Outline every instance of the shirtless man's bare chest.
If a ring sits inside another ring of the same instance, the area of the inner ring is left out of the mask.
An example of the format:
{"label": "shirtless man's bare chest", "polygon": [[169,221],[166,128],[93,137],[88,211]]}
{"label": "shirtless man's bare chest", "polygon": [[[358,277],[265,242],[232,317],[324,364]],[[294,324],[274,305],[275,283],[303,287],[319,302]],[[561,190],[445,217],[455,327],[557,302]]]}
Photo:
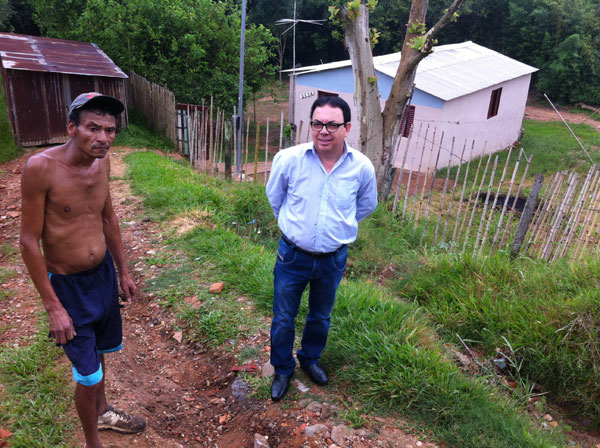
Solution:
{"label": "shirtless man's bare chest", "polygon": [[48,165],[51,166],[45,205],[44,225],[41,237],[48,269],[52,272],[61,273],[78,272],[95,266],[101,262],[105,254],[106,244],[103,232],[102,212],[109,195],[108,176],[108,159],[96,159],[89,168],[72,167],[49,155]]}

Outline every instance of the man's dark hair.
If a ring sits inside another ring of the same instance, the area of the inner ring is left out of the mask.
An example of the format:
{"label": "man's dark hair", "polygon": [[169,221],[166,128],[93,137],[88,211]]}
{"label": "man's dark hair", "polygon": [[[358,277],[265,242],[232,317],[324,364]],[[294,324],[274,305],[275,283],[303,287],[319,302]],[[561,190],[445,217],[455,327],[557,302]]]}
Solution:
{"label": "man's dark hair", "polygon": [[118,119],[117,115],[112,109],[104,107],[98,105],[94,105],[90,107],[83,107],[72,110],[68,117],[68,121],[73,121],[78,127],[80,124],[80,113],[83,111],[90,111],[92,110],[97,112],[101,115],[111,115]]}
{"label": "man's dark hair", "polygon": [[351,111],[349,106],[347,102],[338,96],[324,95],[315,100],[311,108],[310,117],[311,121],[313,116],[314,110],[318,107],[322,107],[326,105],[335,108],[339,108],[342,110],[344,123],[347,123],[351,121]]}

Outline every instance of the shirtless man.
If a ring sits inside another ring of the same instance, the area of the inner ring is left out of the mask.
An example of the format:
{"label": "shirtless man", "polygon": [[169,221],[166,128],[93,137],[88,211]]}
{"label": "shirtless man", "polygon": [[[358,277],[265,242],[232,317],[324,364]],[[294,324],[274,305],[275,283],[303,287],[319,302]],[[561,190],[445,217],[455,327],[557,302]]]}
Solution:
{"label": "shirtless man", "polygon": [[107,404],[105,392],[105,369],[104,354],[122,349],[122,326],[118,296],[118,287],[113,258],[118,270],[118,279],[126,301],[135,296],[137,288],[126,266],[118,219],[113,209],[109,188],[110,165],[108,152],[116,133],[116,118],[125,108],[116,98],[93,92],[79,95],[70,106],[67,127],[69,139],[65,144],[48,149],[29,158],[22,175],[22,216],[20,242],[22,256],[49,317],[50,332],[57,344],[61,345],[72,364],[73,376],[76,382],[75,403],[85,436],[87,448],[101,448],[98,429],[110,429],[125,433],[136,433],[144,430],[147,422],[141,417],[128,415]]}

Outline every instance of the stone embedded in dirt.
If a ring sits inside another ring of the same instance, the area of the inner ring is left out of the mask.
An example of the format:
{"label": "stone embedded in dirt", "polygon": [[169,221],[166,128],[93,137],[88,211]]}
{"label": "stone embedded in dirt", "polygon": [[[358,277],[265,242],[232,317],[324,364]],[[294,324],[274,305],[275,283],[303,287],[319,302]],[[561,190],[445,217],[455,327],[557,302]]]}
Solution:
{"label": "stone embedded in dirt", "polygon": [[245,399],[249,395],[251,391],[251,387],[244,381],[240,377],[236,377],[231,386],[231,390],[232,394],[236,399],[241,400]]}
{"label": "stone embedded in dirt", "polygon": [[303,432],[308,438],[313,437],[317,434],[322,434],[326,437],[329,437],[328,432],[329,430],[327,426],[323,424],[314,424],[316,425],[311,425],[306,427]]}
{"label": "stone embedded in dirt", "polygon": [[298,401],[298,408],[304,408],[309,405],[312,401],[311,399],[307,398],[303,398]]}
{"label": "stone embedded in dirt", "polygon": [[321,408],[321,412],[320,416],[321,420],[325,421],[328,420],[331,415],[332,411],[332,407],[331,404],[327,403],[323,403]]}
{"label": "stone embedded in dirt", "polygon": [[209,291],[212,294],[217,294],[222,292],[224,288],[225,285],[224,282],[217,282],[219,283],[214,283],[210,286]]}
{"label": "stone embedded in dirt", "polygon": [[322,409],[322,405],[319,403],[315,401],[312,401],[305,409],[315,414],[320,413]]}
{"label": "stone embedded in dirt", "polygon": [[192,304],[198,301],[198,299],[197,295],[193,295],[195,296],[188,296],[184,298],[184,301],[189,304]]}
{"label": "stone embedded in dirt", "polygon": [[273,376],[275,372],[274,369],[274,368],[268,360],[262,367],[262,376],[265,377],[269,377]]}
{"label": "stone embedded in dirt", "polygon": [[254,436],[254,443],[253,447],[256,448],[270,448],[270,446],[266,437],[260,434],[256,433]]}
{"label": "stone embedded in dirt", "polygon": [[174,331],[173,337],[177,342],[181,343],[182,341],[183,336],[183,332],[181,331],[176,331],[175,333]]}
{"label": "stone embedded in dirt", "polygon": [[331,438],[335,443],[339,445],[344,446],[346,439],[351,437],[353,433],[352,429],[344,425],[337,425],[332,429],[331,434]]}
{"label": "stone embedded in dirt", "polygon": [[0,446],[4,446],[1,443],[9,438],[13,436],[13,433],[10,431],[6,429],[0,428]]}

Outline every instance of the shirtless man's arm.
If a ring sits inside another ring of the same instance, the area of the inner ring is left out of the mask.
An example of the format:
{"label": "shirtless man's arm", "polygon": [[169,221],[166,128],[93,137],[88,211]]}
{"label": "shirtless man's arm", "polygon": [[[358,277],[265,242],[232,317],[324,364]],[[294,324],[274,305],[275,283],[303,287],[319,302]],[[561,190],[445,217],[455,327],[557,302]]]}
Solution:
{"label": "shirtless man's arm", "polygon": [[128,301],[134,297],[137,291],[137,288],[128,270],[125,259],[118,218],[115,213],[112,204],[110,192],[109,191],[102,212],[103,230],[108,248],[112,255],[118,270],[119,280],[120,285],[126,300]]}
{"label": "shirtless man's arm", "polygon": [[34,284],[38,291],[49,318],[50,330],[57,343],[64,344],[75,337],[75,331],[72,320],[58,299],[49,281],[47,265],[41,250],[40,241],[44,227],[46,198],[50,184],[51,166],[53,162],[42,156],[33,156],[28,161],[22,176],[21,190],[22,194],[22,214],[20,236],[20,247],[23,258]]}

